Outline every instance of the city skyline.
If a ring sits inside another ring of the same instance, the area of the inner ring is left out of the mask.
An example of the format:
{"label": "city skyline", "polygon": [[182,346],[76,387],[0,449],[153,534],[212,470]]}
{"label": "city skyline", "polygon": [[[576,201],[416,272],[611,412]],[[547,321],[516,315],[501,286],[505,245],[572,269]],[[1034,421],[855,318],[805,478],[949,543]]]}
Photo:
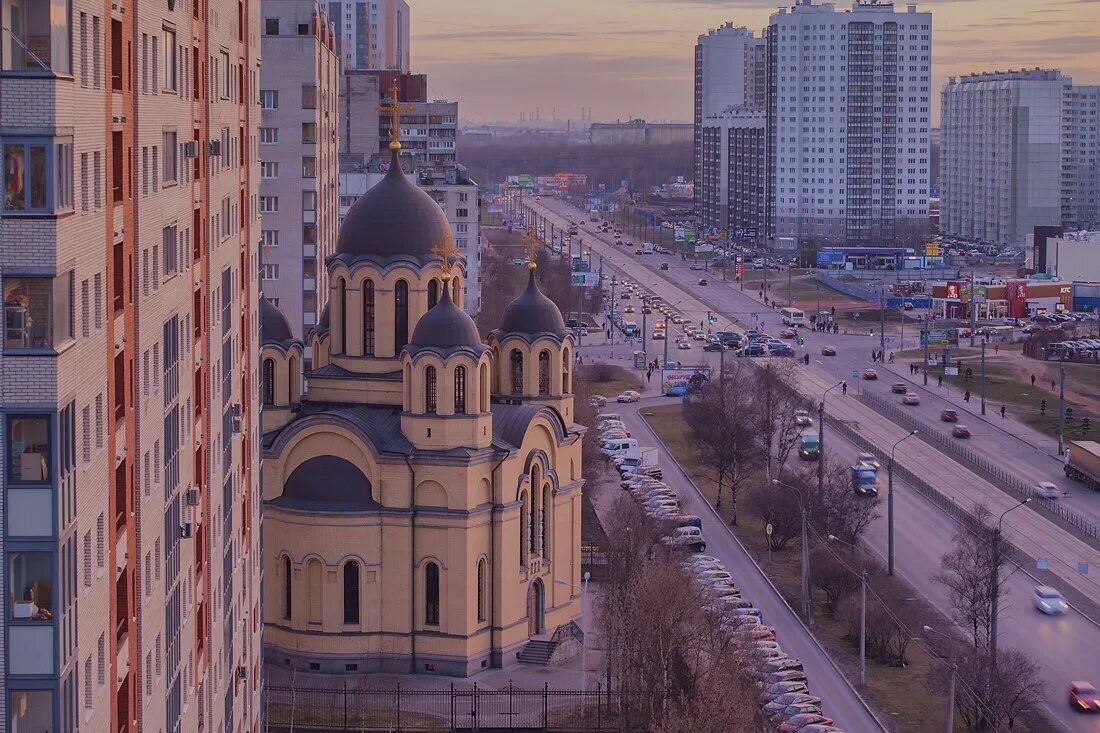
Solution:
{"label": "city skyline", "polygon": [[[451,22],[445,0],[419,0],[412,9],[412,68],[432,77],[431,97],[452,99],[462,104],[464,121],[513,121],[539,107],[541,120],[580,118],[582,107],[591,108],[594,120],[642,119],[691,121],[693,48],[698,35],[729,21],[759,33],[780,3],[764,0],[608,0],[599,4],[565,0],[542,6],[510,3],[503,0],[473,0],[465,6],[461,21]],[[1038,67],[1057,68],[1080,84],[1100,83],[1100,48],[1087,30],[1100,24],[1100,0],[1059,0],[1039,5],[1018,0],[936,0],[917,4],[919,9],[933,12],[932,125],[939,125],[940,90],[949,76],[975,72]],[[985,42],[990,31],[998,33],[997,43]]]}

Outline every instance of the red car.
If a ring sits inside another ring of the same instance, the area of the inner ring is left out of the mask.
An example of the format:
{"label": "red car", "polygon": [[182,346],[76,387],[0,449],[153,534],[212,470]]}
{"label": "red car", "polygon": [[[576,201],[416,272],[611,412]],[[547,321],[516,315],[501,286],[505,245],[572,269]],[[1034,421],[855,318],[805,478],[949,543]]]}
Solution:
{"label": "red car", "polygon": [[969,439],[971,437],[971,433],[968,427],[964,425],[956,425],[952,431],[952,435],[957,438],[965,439]]}
{"label": "red car", "polygon": [[832,346],[823,346],[820,353],[824,356],[836,356],[837,352],[836,348]]}
{"label": "red car", "polygon": [[1100,712],[1100,698],[1094,685],[1088,682],[1079,681],[1070,683],[1068,694],[1068,700],[1071,707],[1080,712]]}
{"label": "red car", "polygon": [[862,376],[864,380],[878,380],[878,375],[877,370],[872,368],[868,368],[863,371]]}
{"label": "red car", "polygon": [[958,421],[959,417],[957,411],[953,409],[946,409],[941,412],[941,421],[945,422],[949,422],[953,423]]}
{"label": "red car", "polygon": [[902,398],[901,402],[905,405],[920,405],[920,398],[917,393],[907,392]]}

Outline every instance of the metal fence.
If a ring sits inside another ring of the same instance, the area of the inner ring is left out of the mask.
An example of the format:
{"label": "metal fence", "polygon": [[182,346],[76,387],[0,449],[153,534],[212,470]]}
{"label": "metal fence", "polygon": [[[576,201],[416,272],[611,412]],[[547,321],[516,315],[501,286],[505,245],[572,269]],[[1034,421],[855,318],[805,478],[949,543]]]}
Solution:
{"label": "metal fence", "polygon": [[300,686],[264,686],[265,729],[268,733],[357,731],[418,732],[499,730],[582,731],[619,731],[620,696],[599,683],[592,691],[543,689],[519,689],[511,685],[503,689],[455,687],[434,690],[404,689],[399,685],[390,689],[350,689],[345,682],[343,688],[313,688]]}
{"label": "metal fence", "polygon": [[1021,499],[1030,498],[1032,506],[1055,517],[1085,535],[1090,541],[1100,541],[1100,527],[1092,521],[1052,500],[1039,497],[1031,485],[987,458],[962,445],[960,441],[916,418],[908,411],[876,394],[864,392],[859,398],[881,413],[887,414],[894,422],[919,431],[919,437],[961,460],[1003,490]]}

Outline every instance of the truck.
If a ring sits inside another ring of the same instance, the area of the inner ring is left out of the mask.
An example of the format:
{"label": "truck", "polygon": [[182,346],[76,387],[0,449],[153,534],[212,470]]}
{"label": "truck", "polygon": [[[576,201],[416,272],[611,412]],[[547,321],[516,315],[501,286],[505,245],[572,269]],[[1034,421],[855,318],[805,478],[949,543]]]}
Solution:
{"label": "truck", "polygon": [[851,483],[853,491],[858,494],[865,495],[877,495],[877,470],[872,466],[861,463],[850,467]]}
{"label": "truck", "polygon": [[647,242],[643,244],[642,251],[643,255],[649,255],[654,254],[655,248],[654,244]]}
{"label": "truck", "polygon": [[589,216],[590,221],[595,222],[600,221],[600,212],[596,209],[591,209]]}
{"label": "truck", "polygon": [[1070,441],[1066,454],[1064,469],[1065,475],[1072,480],[1084,482],[1088,488],[1095,490],[1100,489],[1100,443],[1093,441]]}
{"label": "truck", "polygon": [[657,466],[658,455],[656,447],[634,447],[623,452],[614,458],[615,465],[620,474],[624,478],[629,475],[651,475],[655,478],[661,478],[653,474],[660,473],[660,469]]}
{"label": "truck", "polygon": [[803,460],[811,461],[820,459],[821,445],[817,435],[813,433],[803,433],[799,439],[798,451],[799,457]]}

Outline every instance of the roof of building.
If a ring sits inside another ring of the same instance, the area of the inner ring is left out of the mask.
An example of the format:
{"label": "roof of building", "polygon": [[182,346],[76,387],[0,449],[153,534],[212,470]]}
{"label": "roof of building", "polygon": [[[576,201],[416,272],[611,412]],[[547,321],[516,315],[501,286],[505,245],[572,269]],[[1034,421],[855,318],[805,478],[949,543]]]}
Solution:
{"label": "roof of building", "polygon": [[401,256],[427,259],[435,256],[433,250],[437,249],[449,234],[450,228],[445,214],[432,197],[409,180],[402,171],[399,155],[394,150],[387,173],[382,180],[356,201],[346,215],[338,237],[335,253],[347,257],[370,256],[383,258]]}
{"label": "roof of building", "polygon": [[411,353],[427,349],[444,353],[450,353],[457,350],[479,350],[489,348],[483,343],[473,319],[451,299],[451,290],[450,283],[444,283],[442,295],[438,303],[418,320],[409,343],[405,348]]}
{"label": "roof of building", "polygon": [[319,505],[329,509],[354,510],[365,510],[381,508],[373,498],[371,482],[358,467],[344,458],[328,455],[319,455],[305,461],[295,468],[284,484],[282,496],[283,504],[296,508],[308,508]]}
{"label": "roof of building", "polygon": [[295,340],[288,321],[280,309],[264,296],[260,298],[260,325],[263,345],[278,344],[282,345]]}
{"label": "roof of building", "polygon": [[549,334],[561,339],[565,337],[567,332],[561,312],[555,303],[539,289],[535,276],[535,269],[530,269],[529,280],[526,290],[508,305],[502,316],[497,333],[518,333],[533,336]]}

